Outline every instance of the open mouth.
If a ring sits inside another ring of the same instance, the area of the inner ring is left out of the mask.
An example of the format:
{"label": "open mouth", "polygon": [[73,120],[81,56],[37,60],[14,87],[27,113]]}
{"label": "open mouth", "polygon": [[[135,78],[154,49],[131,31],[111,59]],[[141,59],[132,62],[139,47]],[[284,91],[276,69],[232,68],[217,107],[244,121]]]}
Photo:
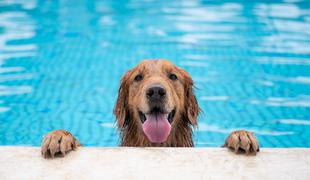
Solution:
{"label": "open mouth", "polygon": [[163,111],[159,108],[153,108],[151,111],[145,114],[140,111],[139,112],[140,119],[142,123],[142,126],[144,133],[151,142],[156,143],[162,143],[166,141],[170,133],[171,129],[171,124],[173,120],[175,113],[175,109],[168,113],[164,111]]}
{"label": "open mouth", "polygon": [[142,124],[146,121],[147,117],[145,116],[152,114],[158,114],[156,113],[166,114],[166,115],[168,114],[167,119],[170,124],[174,121],[173,120],[175,113],[175,109],[173,109],[170,113],[165,113],[161,110],[157,108],[154,108],[153,110],[146,114],[145,114],[140,111],[139,112],[139,116],[142,123]]}

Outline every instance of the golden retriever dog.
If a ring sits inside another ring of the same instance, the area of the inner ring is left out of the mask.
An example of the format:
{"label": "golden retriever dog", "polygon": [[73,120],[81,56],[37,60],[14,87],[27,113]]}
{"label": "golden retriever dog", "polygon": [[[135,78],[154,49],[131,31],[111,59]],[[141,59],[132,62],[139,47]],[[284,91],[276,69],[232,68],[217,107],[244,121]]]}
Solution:
{"label": "golden retriever dog", "polygon": [[[183,69],[166,60],[145,60],[127,72],[121,79],[118,96],[114,110],[117,126],[119,130],[121,138],[121,146],[142,147],[192,147],[194,146],[192,129],[197,126],[197,120],[200,110],[193,89],[193,81],[189,74]],[[56,130],[47,134],[43,140],[41,149],[43,157],[54,157],[55,153],[64,155],[68,152],[75,149],[80,145],[79,141],[68,132],[64,130]],[[259,150],[258,142],[253,133],[243,130],[239,130],[231,133],[226,140],[224,146],[232,149],[236,152],[244,151],[247,154],[256,154]]]}

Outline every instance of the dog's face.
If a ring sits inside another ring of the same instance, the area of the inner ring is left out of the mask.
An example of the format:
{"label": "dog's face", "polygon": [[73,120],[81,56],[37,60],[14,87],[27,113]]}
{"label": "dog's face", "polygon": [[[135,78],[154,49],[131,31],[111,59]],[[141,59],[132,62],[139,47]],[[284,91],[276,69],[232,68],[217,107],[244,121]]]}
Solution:
{"label": "dog's face", "polygon": [[[172,129],[177,132],[176,126],[181,121],[186,121],[195,126],[197,123],[197,119],[199,108],[195,97],[193,93],[193,82],[187,72],[168,61],[164,60],[145,60],[131,70],[126,73],[122,79],[118,97],[114,112],[116,116],[119,128],[123,128],[130,123],[134,123],[144,134],[151,143],[164,143],[168,138]],[[132,132],[136,134],[140,132]]]}

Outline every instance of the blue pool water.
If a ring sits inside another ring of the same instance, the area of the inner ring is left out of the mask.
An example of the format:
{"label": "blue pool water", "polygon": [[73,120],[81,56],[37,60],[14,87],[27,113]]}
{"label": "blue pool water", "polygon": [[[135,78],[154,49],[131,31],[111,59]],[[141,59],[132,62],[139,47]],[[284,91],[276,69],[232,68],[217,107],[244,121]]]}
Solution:
{"label": "blue pool water", "polygon": [[194,140],[197,146],[221,146],[225,138],[231,130],[244,128],[256,132],[262,147],[310,147],[310,2],[305,0],[267,1],[180,1],[151,0],[139,1],[97,1],[33,0],[21,1],[1,0],[0,5],[0,145],[40,145],[42,136],[51,130],[66,129],[73,133],[85,146],[117,146],[119,141],[112,111],[116,99],[119,80],[124,72],[146,58],[165,58],[186,69],[194,79],[196,87],[196,95],[203,112],[199,119],[199,127],[195,132]]}

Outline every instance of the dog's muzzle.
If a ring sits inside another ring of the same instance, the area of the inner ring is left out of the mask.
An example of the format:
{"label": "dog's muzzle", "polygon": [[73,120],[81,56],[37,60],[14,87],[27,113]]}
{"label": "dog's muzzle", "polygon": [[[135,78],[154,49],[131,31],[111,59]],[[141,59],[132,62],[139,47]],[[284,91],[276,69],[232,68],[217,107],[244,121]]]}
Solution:
{"label": "dog's muzzle", "polygon": [[167,96],[166,90],[162,85],[158,84],[151,84],[147,89],[145,94],[148,101],[148,104],[149,108],[148,112],[143,112],[139,111],[139,116],[142,123],[143,132],[152,143],[162,143],[166,141],[170,133],[171,129],[171,124],[173,120],[175,113],[175,109],[171,110],[167,110],[165,105]]}

